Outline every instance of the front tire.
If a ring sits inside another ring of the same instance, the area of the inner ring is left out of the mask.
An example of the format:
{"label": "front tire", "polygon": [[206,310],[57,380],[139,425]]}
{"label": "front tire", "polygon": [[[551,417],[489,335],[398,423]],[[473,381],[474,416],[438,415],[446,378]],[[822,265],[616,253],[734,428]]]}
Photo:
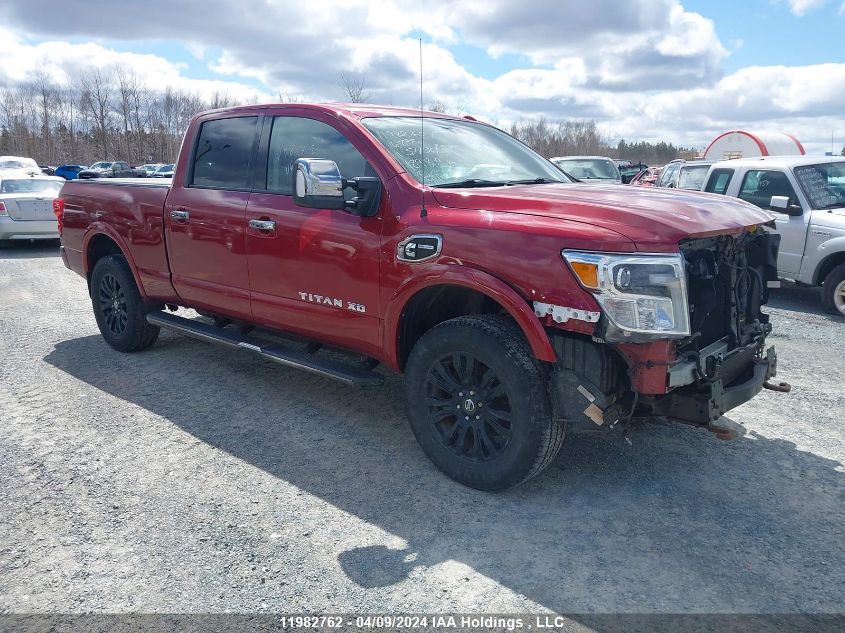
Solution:
{"label": "front tire", "polygon": [[822,285],[822,304],[825,310],[833,314],[840,316],[845,316],[845,264],[840,264],[828,273]]}
{"label": "front tire", "polygon": [[534,356],[516,325],[507,318],[493,315],[472,315],[452,319],[436,326],[423,335],[413,348],[407,363],[405,380],[408,415],[415,436],[426,454],[441,471],[462,484],[481,490],[494,491],[511,487],[535,476],[551,463],[560,448],[564,433],[563,425],[552,416],[547,383],[547,372]]}
{"label": "front tire", "polygon": [[101,334],[108,344],[115,349],[122,352],[133,352],[145,349],[154,344],[161,329],[146,322],[146,310],[144,302],[136,285],[130,268],[125,258],[118,255],[109,255],[100,259],[95,266],[91,278],[91,295],[93,311]]}

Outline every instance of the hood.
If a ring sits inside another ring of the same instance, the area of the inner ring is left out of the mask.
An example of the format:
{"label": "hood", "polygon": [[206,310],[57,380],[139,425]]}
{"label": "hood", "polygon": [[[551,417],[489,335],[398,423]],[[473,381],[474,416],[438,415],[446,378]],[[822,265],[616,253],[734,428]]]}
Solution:
{"label": "hood", "polygon": [[845,228],[845,206],[822,210],[813,210],[812,227],[839,229]]}
{"label": "hood", "polygon": [[533,215],[587,223],[614,231],[630,239],[640,251],[673,251],[680,240],[690,237],[700,237],[741,231],[745,227],[771,222],[771,216],[749,203],[721,195],[670,189],[632,187],[624,185],[577,184],[562,184],[522,185],[490,188],[432,189],[433,195],[444,207]]}

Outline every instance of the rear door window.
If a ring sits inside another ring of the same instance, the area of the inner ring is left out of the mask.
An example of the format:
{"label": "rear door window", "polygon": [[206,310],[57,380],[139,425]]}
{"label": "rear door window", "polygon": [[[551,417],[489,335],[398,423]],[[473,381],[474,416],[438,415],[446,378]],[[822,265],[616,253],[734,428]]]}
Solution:
{"label": "rear door window", "polygon": [[251,161],[257,137],[257,116],[218,119],[204,122],[201,127],[193,159],[191,183],[192,186],[235,190],[247,190],[250,186]]}
{"label": "rear door window", "polygon": [[723,168],[718,169],[714,169],[711,173],[706,184],[704,191],[714,193],[725,195],[734,173],[734,169]]}

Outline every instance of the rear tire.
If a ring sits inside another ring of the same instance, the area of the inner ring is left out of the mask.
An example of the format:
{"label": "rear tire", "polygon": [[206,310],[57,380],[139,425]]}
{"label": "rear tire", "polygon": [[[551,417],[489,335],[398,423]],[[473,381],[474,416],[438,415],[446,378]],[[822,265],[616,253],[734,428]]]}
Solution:
{"label": "rear tire", "polygon": [[546,370],[534,356],[517,326],[507,318],[494,315],[472,315],[452,319],[436,326],[423,335],[413,348],[407,363],[405,380],[408,415],[412,429],[423,450],[439,469],[458,482],[473,488],[490,491],[502,490],[534,477],[550,464],[560,449],[564,433],[563,425],[552,417]]}
{"label": "rear tire", "polygon": [[91,278],[91,295],[93,311],[101,334],[108,344],[115,349],[122,352],[133,352],[145,349],[154,344],[161,329],[146,322],[146,308],[126,259],[119,255],[109,255],[100,259],[95,266]]}
{"label": "rear tire", "polygon": [[822,287],[822,304],[825,310],[833,314],[840,316],[845,316],[845,264],[840,264],[830,271],[824,280]]}

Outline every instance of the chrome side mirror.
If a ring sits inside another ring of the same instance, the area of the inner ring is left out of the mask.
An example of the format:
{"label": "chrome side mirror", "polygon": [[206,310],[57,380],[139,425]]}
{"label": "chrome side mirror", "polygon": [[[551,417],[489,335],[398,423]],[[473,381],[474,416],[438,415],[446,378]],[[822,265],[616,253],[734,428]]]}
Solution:
{"label": "chrome side mirror", "polygon": [[301,206],[312,208],[335,209],[344,209],[346,205],[343,192],[343,179],[335,162],[327,159],[301,158],[294,162],[294,202]]}
{"label": "chrome side mirror", "polygon": [[[301,206],[312,208],[344,210],[363,217],[372,217],[377,215],[381,200],[382,184],[379,178],[372,176],[343,179],[335,162],[327,159],[309,158],[299,158],[294,163],[294,202]],[[346,188],[353,190],[357,195],[351,200],[347,201],[343,193]]]}

